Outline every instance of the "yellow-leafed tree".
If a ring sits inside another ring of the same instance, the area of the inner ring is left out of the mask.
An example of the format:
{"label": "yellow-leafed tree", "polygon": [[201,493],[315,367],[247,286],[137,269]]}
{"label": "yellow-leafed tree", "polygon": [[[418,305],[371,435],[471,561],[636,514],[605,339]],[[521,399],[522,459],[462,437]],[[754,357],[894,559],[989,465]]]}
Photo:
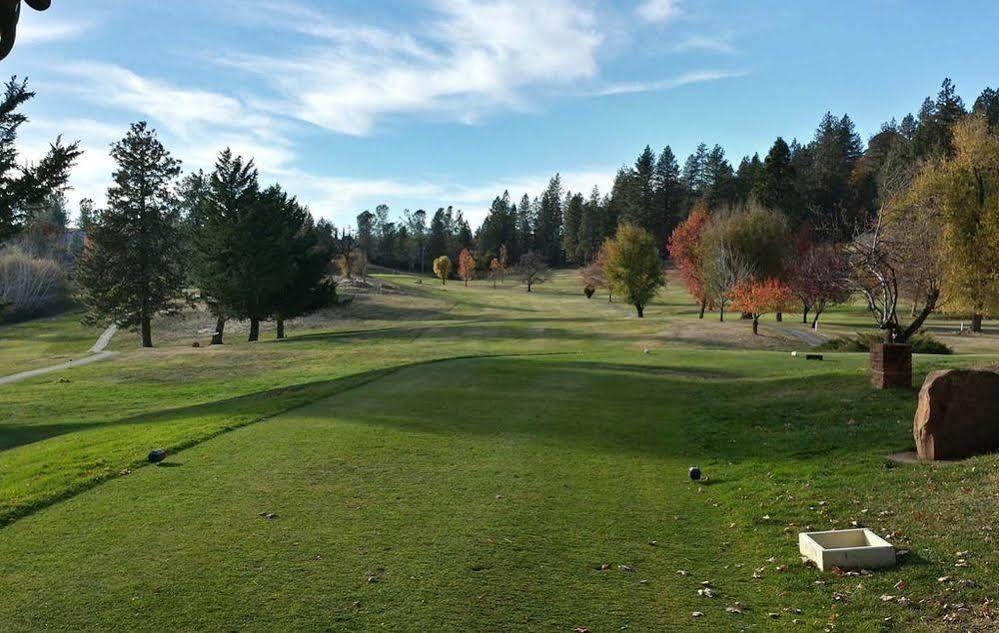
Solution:
{"label": "yellow-leafed tree", "polygon": [[982,316],[999,314],[999,135],[989,129],[983,116],[969,116],[956,124],[953,131],[954,155],[925,164],[914,183],[911,195],[933,203],[939,208],[943,218],[944,304],[949,311],[965,311],[973,314],[973,329],[980,330]]}
{"label": "yellow-leafed tree", "polygon": [[436,276],[441,279],[442,285],[446,285],[446,278],[450,275],[452,268],[452,263],[449,257],[444,255],[435,259],[433,263],[433,268]]}

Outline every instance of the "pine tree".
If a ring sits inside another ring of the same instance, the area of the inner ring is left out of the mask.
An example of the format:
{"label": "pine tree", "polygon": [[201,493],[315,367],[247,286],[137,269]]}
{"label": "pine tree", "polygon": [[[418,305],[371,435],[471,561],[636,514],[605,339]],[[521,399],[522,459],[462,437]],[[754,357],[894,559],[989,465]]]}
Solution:
{"label": "pine tree", "polygon": [[999,91],[989,87],[986,87],[976,100],[972,109],[973,113],[984,117],[990,130],[993,131],[999,129]]}
{"label": "pine tree", "polygon": [[806,210],[797,194],[797,175],[792,160],[791,149],[782,138],[778,136],[763,162],[762,168],[751,195],[763,206],[781,211],[791,220],[796,227],[806,220]]}
{"label": "pine tree", "polygon": [[745,157],[740,161],[739,167],[736,170],[734,188],[733,186],[734,203],[741,206],[747,204],[763,172],[763,161],[760,160],[758,153],[754,153],[753,158]]}
{"label": "pine tree", "polygon": [[625,200],[624,211],[620,221],[631,223],[653,233],[657,219],[656,198],[657,187],[655,177],[656,159],[651,147],[647,146],[637,159],[629,174],[631,180],[629,194]]}
{"label": "pine tree", "polygon": [[534,220],[533,205],[528,195],[524,194],[521,199],[515,210],[516,224],[515,239],[513,245],[514,247],[511,253],[511,259],[515,261],[534,247]]}
{"label": "pine tree", "polygon": [[439,208],[434,215],[431,221],[430,228],[430,234],[427,249],[431,258],[436,258],[448,253],[450,237],[448,233],[447,219],[443,208]]}
{"label": "pine tree", "polygon": [[97,212],[90,224],[90,231],[78,272],[81,299],[87,309],[87,322],[109,321],[124,327],[139,327],[142,347],[152,347],[151,320],[156,313],[174,308],[183,286],[180,216],[171,187],[180,172],[179,161],[173,159],[157,138],[154,131],[141,122],[133,124],[125,137],[112,145],[111,156],[118,166],[112,177],[114,183],[107,191],[107,208]]}
{"label": "pine tree", "polygon": [[238,268],[239,255],[244,246],[240,241],[243,219],[258,199],[258,176],[252,160],[247,161],[226,149],[220,153],[210,180],[209,192],[204,203],[198,207],[196,215],[192,219],[195,258],[194,263],[196,284],[204,301],[216,319],[216,328],[211,344],[223,344],[225,321],[237,315],[239,285],[236,280],[240,275]]}
{"label": "pine tree", "polygon": [[725,156],[724,148],[716,144],[709,153],[705,165],[705,191],[704,196],[710,208],[724,204],[731,204],[734,198],[733,193],[734,171]]}
{"label": "pine tree", "polygon": [[278,339],[285,339],[285,321],[320,309],[335,301],[336,286],[327,275],[330,262],[333,256],[331,230],[322,224],[315,225],[307,209],[292,199],[287,201],[285,222],[289,230],[287,249],[293,264],[291,272],[285,279],[283,284],[271,298]]}
{"label": "pine tree", "polygon": [[535,239],[537,249],[549,265],[557,265],[561,263],[561,256],[562,248],[561,244],[563,213],[563,194],[560,175],[556,174],[550,181],[548,186],[542,196],[537,214]]}
{"label": "pine tree", "polygon": [[919,114],[917,130],[913,139],[914,151],[917,157],[938,156],[948,156],[953,153],[952,134],[952,127],[967,113],[963,101],[956,93],[956,87],[949,78],[945,78],[935,100],[928,98],[924,101]]}
{"label": "pine tree", "polygon": [[565,209],[563,243],[563,248],[566,255],[566,259],[571,262],[578,261],[578,256],[581,224],[584,211],[584,197],[580,194],[570,194]]}
{"label": "pine tree", "polygon": [[259,340],[260,322],[274,315],[282,294],[288,291],[288,283],[296,275],[296,234],[302,229],[307,213],[298,203],[278,186],[274,185],[260,193],[245,209],[236,228],[237,245],[233,252],[234,276],[230,279],[229,304],[235,317],[250,320],[249,342]]}
{"label": "pine tree", "polygon": [[697,147],[694,154],[691,154],[686,160],[683,168],[682,179],[684,185],[692,199],[692,201],[700,198],[706,194],[709,184],[707,173],[708,149],[706,143],[700,143]]}
{"label": "pine tree", "polygon": [[51,195],[66,190],[70,171],[82,154],[78,142],[63,144],[60,137],[51,144],[48,152],[37,164],[23,164],[19,162],[17,139],[20,126],[27,122],[28,118],[17,110],[36,95],[27,89],[27,80],[19,81],[13,76],[6,85],[0,104],[0,242],[17,234],[21,229],[27,213],[31,207],[41,204]]}
{"label": "pine tree", "polygon": [[654,179],[655,198],[650,230],[655,238],[661,242],[663,253],[665,248],[666,238],[682,219],[682,212],[684,204],[684,194],[683,187],[680,177],[680,169],[676,158],[668,144],[661,153],[656,163]]}
{"label": "pine tree", "polygon": [[589,197],[583,205],[579,228],[575,260],[581,263],[590,262],[596,255],[605,236],[604,228],[606,224],[605,216],[605,208],[598,188],[594,187]]}

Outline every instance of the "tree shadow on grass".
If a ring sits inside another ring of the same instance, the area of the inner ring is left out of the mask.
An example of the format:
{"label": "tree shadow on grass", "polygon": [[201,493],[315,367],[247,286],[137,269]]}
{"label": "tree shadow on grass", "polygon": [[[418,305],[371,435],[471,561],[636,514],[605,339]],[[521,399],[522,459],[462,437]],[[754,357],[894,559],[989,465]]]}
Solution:
{"label": "tree shadow on grass", "polygon": [[[872,392],[863,376],[831,375],[740,379],[732,374],[694,369],[606,363],[532,362],[526,359],[508,358],[437,366],[401,372],[386,381],[356,391],[339,401],[331,416],[338,420],[442,436],[513,437],[553,446],[566,445],[624,455],[641,455],[659,458],[700,460],[819,461],[834,463],[841,457],[874,454],[881,456],[901,441],[895,420],[912,414],[915,403],[911,394]],[[393,398],[381,398],[373,389],[390,390]],[[865,420],[860,426],[847,424],[850,419]]]}

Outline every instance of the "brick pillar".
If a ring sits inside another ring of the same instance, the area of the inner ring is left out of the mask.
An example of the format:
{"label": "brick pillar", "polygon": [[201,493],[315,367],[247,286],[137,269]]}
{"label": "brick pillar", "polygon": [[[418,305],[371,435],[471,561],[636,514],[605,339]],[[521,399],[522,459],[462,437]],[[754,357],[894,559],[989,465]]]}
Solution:
{"label": "brick pillar", "polygon": [[912,353],[910,345],[889,343],[877,343],[871,346],[870,357],[870,365],[872,382],[877,389],[903,388],[912,389]]}

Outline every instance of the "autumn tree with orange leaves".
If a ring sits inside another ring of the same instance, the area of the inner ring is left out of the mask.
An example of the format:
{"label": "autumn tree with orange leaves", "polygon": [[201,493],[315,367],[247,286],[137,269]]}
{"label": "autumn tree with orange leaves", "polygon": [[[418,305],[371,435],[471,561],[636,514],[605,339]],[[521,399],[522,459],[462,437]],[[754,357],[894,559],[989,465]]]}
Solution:
{"label": "autumn tree with orange leaves", "polygon": [[691,211],[687,219],[674,230],[669,240],[668,249],[670,255],[680,274],[682,282],[689,292],[700,305],[700,311],[699,318],[703,318],[709,301],[703,277],[703,269],[699,247],[699,240],[703,230],[709,224],[710,218],[706,205],[700,204]]}
{"label": "autumn tree with orange leaves", "polygon": [[772,278],[761,281],[751,280],[744,281],[735,286],[729,295],[733,309],[752,315],[754,335],[758,335],[759,318],[765,314],[780,312],[786,310],[793,300],[794,295],[786,285],[776,278]]}
{"label": "autumn tree with orange leaves", "polygon": [[464,282],[464,284],[467,288],[469,281],[475,278],[476,263],[473,257],[467,248],[462,250],[459,256],[458,269],[458,275]]}
{"label": "autumn tree with orange leaves", "polygon": [[503,266],[498,258],[493,258],[490,263],[489,269],[490,273],[489,274],[493,282],[493,287],[495,290],[497,280],[502,274]]}

